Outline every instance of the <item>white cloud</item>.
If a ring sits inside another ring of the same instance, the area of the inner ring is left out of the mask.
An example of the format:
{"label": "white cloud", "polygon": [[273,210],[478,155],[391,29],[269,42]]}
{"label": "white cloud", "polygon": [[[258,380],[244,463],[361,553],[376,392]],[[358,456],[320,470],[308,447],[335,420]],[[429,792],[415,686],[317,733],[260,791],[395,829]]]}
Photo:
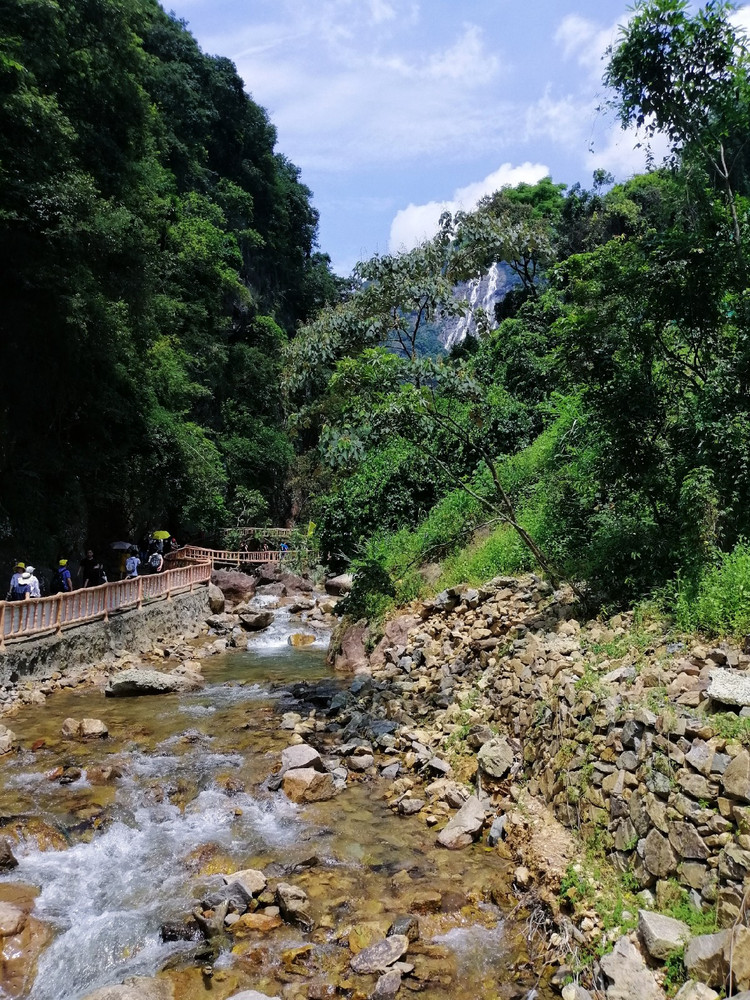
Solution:
{"label": "white cloud", "polygon": [[619,26],[627,23],[630,15],[624,15],[608,27],[603,28],[595,22],[576,14],[570,14],[563,19],[555,35],[555,41],[562,47],[565,60],[575,58],[576,62],[592,76],[601,79],[605,68],[604,59],[608,47],[616,44],[619,33]]}
{"label": "white cloud", "polygon": [[471,211],[481,198],[507,185],[514,186],[522,182],[533,184],[549,174],[549,168],[544,165],[527,162],[515,167],[506,162],[495,171],[483,179],[456,190],[452,198],[444,201],[433,201],[420,205],[411,204],[397,213],[391,225],[389,246],[392,253],[410,249],[436,234],[440,217],[444,212]]}
{"label": "white cloud", "polygon": [[745,5],[740,7],[734,12],[730,18],[733,25],[746,34],[748,42],[750,39],[750,5]]}

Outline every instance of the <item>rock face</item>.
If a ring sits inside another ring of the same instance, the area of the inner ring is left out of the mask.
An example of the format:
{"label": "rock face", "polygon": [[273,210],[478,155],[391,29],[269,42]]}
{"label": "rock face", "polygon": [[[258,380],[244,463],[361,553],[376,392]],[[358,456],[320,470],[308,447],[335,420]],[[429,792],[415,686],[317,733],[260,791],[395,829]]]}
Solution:
{"label": "rock face", "polygon": [[380,941],[361,951],[351,959],[350,964],[353,971],[362,974],[370,974],[384,972],[407,952],[409,940],[405,935],[394,935]]}
{"label": "rock face", "polygon": [[332,775],[326,772],[321,772],[311,767],[297,768],[286,771],[283,778],[283,791],[294,803],[302,803],[328,800],[335,796],[336,790]]}
{"label": "rock face", "polygon": [[173,673],[169,674],[150,669],[135,668],[118,673],[110,679],[105,690],[105,695],[109,697],[126,697],[188,692],[198,690],[203,686],[203,680],[199,675],[192,673],[177,674]]}
{"label": "rock face", "polygon": [[477,755],[477,763],[482,772],[490,777],[498,780],[504,778],[510,771],[514,761],[515,753],[508,740],[503,737],[499,737],[483,744]]}
{"label": "rock face", "polygon": [[437,844],[450,849],[459,849],[469,846],[480,833],[485,819],[485,810],[476,796],[470,796],[461,808],[437,837]]}
{"label": "rock face", "polygon": [[718,668],[711,671],[707,693],[710,698],[723,704],[741,707],[750,706],[750,674],[728,669]]}
{"label": "rock face", "polygon": [[663,995],[650,970],[646,967],[642,957],[627,937],[622,937],[616,943],[613,951],[600,960],[601,968],[611,983],[607,991],[607,1000],[663,1000]]}
{"label": "rock face", "polygon": [[641,939],[650,956],[659,960],[665,960],[670,953],[685,946],[691,935],[690,929],[684,922],[656,913],[640,909],[638,916],[639,920],[638,928]]}

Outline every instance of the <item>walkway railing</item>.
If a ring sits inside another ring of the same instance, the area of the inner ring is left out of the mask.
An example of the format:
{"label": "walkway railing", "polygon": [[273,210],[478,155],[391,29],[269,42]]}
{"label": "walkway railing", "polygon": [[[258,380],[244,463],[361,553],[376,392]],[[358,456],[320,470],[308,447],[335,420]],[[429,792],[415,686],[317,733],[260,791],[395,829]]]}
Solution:
{"label": "walkway railing", "polygon": [[270,539],[287,538],[291,537],[292,532],[292,528],[270,527],[238,526],[234,528],[224,529],[224,535],[238,536],[243,540],[249,537],[266,538]]}
{"label": "walkway railing", "polygon": [[7,640],[26,637],[51,631],[59,632],[64,628],[100,619],[107,620],[110,614],[130,608],[140,608],[144,603],[163,598],[170,599],[174,594],[193,589],[197,585],[207,584],[211,579],[212,563],[205,559],[162,572],[43,598],[14,602],[0,602],[0,649],[3,649]]}
{"label": "walkway railing", "polygon": [[295,555],[297,550],[240,551],[234,550],[220,550],[188,545],[167,556],[166,560],[168,564],[197,560],[203,561],[210,559],[215,567],[217,564],[239,566],[245,564],[255,564],[278,563],[285,558]]}

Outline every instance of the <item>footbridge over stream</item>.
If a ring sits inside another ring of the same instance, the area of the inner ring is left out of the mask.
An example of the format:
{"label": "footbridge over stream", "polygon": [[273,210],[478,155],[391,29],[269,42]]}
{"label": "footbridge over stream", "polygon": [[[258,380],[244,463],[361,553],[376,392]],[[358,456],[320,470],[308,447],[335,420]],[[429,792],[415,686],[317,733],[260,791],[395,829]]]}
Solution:
{"label": "footbridge over stream", "polygon": [[0,600],[0,653],[11,641],[61,633],[65,629],[93,622],[107,623],[111,615],[140,608],[158,601],[169,601],[175,596],[209,585],[213,569],[232,567],[239,569],[247,565],[277,564],[298,554],[294,550],[268,550],[250,551],[222,550],[196,546],[186,546],[166,555],[164,571],[50,596],[13,602]]}

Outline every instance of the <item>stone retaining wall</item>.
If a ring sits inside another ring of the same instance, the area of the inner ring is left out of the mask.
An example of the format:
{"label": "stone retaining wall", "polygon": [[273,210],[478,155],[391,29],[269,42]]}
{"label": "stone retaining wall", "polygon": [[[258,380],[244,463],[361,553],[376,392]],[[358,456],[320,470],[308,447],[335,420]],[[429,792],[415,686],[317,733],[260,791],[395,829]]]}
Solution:
{"label": "stone retaining wall", "polygon": [[195,630],[196,625],[205,621],[209,614],[208,588],[202,587],[192,592],[174,596],[171,600],[158,601],[141,608],[112,615],[108,622],[96,622],[69,629],[62,634],[19,641],[9,645],[0,656],[0,685],[12,685],[24,679],[45,680],[58,671],[62,673],[72,668],[84,668],[115,658],[122,650],[136,653],[150,651],[155,641],[175,639]]}

